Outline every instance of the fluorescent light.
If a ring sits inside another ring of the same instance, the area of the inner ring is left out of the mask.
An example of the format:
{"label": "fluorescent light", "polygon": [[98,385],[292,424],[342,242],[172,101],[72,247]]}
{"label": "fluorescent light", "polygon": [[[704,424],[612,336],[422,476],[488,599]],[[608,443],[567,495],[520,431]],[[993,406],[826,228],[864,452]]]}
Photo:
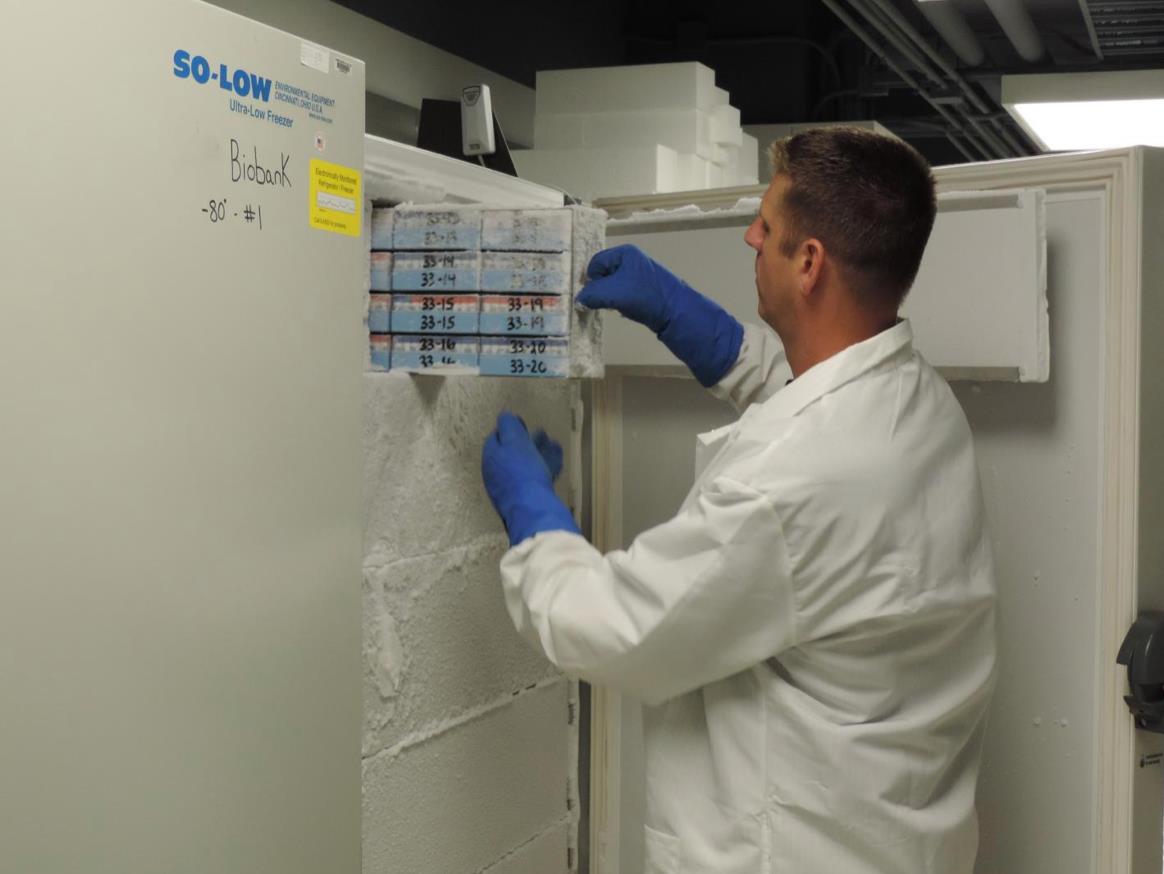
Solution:
{"label": "fluorescent light", "polygon": [[1006,107],[1018,116],[1025,129],[1049,151],[1063,151],[1117,148],[1139,145],[1164,146],[1164,98],[1155,99],[1078,101],[1070,102],[1021,103]]}
{"label": "fluorescent light", "polygon": [[1120,148],[1139,145],[1164,146],[1164,70],[1146,70],[1006,76],[1002,78],[1002,103],[1022,127],[1047,150],[1057,151]]}

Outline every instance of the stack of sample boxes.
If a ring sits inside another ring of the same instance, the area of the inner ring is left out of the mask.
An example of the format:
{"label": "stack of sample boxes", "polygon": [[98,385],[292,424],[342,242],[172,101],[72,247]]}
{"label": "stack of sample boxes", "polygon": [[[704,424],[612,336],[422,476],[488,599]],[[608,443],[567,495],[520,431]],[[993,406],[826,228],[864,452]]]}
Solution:
{"label": "stack of sample boxes", "polygon": [[370,298],[368,316],[372,370],[470,372],[490,376],[555,377],[595,374],[571,372],[571,334],[585,341],[586,337],[572,322],[581,318],[573,313],[573,292],[578,285],[572,271],[577,225],[594,225],[596,211],[573,208],[521,210],[434,206],[404,206],[373,210]]}

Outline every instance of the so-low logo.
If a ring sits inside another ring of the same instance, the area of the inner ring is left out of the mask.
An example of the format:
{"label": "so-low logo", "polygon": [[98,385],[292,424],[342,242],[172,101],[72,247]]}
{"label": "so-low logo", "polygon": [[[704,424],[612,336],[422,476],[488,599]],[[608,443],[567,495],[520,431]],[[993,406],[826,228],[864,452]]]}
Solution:
{"label": "so-low logo", "polygon": [[194,55],[180,48],[173,54],[173,74],[180,79],[192,78],[197,84],[205,84],[215,80],[220,88],[242,97],[250,97],[269,103],[272,80],[240,68],[232,69],[225,64],[218,64],[217,69],[213,69],[211,64],[203,55]]}

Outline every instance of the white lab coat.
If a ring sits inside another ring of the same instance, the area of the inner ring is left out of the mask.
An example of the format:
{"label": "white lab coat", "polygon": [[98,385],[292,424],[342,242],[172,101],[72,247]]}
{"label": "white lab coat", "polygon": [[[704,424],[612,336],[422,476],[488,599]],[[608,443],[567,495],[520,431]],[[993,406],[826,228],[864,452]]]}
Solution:
{"label": "white lab coat", "polygon": [[501,562],[506,601],[517,628],[565,671],[643,699],[647,785],[646,872],[655,874],[970,874],[978,841],[974,797],[986,710],[995,672],[994,578],[970,429],[949,387],[913,348],[910,325],[904,322],[807,370],[792,383],[777,339],[764,329],[748,327],[739,361],[715,390],[744,410],[737,423],[700,437],[698,478],[675,518],[641,534],[627,550],[601,555],[579,535],[545,532],[512,548]]}

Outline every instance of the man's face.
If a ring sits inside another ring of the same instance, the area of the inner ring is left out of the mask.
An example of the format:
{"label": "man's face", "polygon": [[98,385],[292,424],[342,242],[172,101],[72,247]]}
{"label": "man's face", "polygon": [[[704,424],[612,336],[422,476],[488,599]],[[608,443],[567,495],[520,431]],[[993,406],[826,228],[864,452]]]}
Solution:
{"label": "man's face", "polygon": [[783,217],[783,197],[791,182],[787,176],[778,175],[773,180],[763,197],[758,215],[745,233],[745,242],[756,251],[755,275],[758,298],[758,315],[782,337],[793,323],[798,284],[795,268],[796,258],[784,256],[780,246],[787,225]]}

